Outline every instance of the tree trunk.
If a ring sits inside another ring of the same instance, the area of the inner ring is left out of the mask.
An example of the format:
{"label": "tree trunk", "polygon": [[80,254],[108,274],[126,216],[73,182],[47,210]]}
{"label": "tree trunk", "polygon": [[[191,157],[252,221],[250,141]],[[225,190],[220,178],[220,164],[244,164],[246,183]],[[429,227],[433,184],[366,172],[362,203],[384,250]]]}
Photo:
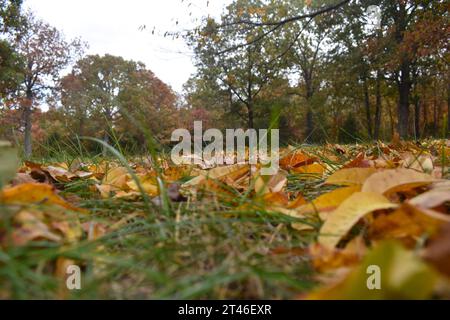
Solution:
{"label": "tree trunk", "polygon": [[312,109],[309,105],[308,108],[306,118],[306,131],[307,139],[305,140],[312,142],[312,137],[314,130],[314,122]]}
{"label": "tree trunk", "polygon": [[[423,125],[422,132],[422,137],[426,137],[429,135],[428,122],[428,113],[427,111],[428,107],[426,103],[424,101],[422,108]],[[426,99],[425,100],[426,102]]]}
{"label": "tree trunk", "polygon": [[371,108],[370,103],[370,99],[369,90],[367,82],[367,78],[364,78],[363,82],[365,83],[363,84],[364,90],[364,97],[365,107],[367,126],[369,140],[373,138],[372,123]]}
{"label": "tree trunk", "polygon": [[248,113],[248,129],[254,129],[254,117],[253,102],[251,101],[249,101],[247,105]]}
{"label": "tree trunk", "polygon": [[307,106],[306,123],[306,141],[309,142],[313,142],[313,140],[312,136],[314,132],[314,117],[312,109],[312,98],[314,94],[314,92],[311,78],[308,73],[305,75],[306,93],[306,102]]}
{"label": "tree trunk", "polygon": [[391,134],[391,138],[393,138],[395,133],[395,127],[394,118],[392,110],[393,107],[388,99],[387,98],[387,103],[389,114],[390,124]]}
{"label": "tree trunk", "polygon": [[402,68],[402,73],[400,81],[398,84],[399,97],[398,110],[398,132],[401,138],[405,139],[408,138],[409,132],[408,134],[409,122],[409,115],[410,111],[409,108],[410,92],[411,88],[409,78],[409,67],[404,67],[406,68]]}
{"label": "tree trunk", "polygon": [[[401,138],[407,139],[409,135],[409,115],[410,111],[409,109],[411,85],[411,62],[406,53],[403,53],[401,57],[398,72],[399,79],[397,81],[399,97],[398,106],[398,132]],[[404,40],[404,35],[407,28],[408,21],[407,20],[407,15],[406,2],[402,1],[398,2],[399,9],[394,18],[395,22],[395,37],[398,45],[402,45]]]}
{"label": "tree trunk", "polygon": [[433,135],[434,137],[438,137],[439,133],[438,130],[439,132],[439,120],[437,98],[435,93],[434,97],[433,106]]}
{"label": "tree trunk", "polygon": [[450,138],[450,78],[448,83],[447,90],[447,126],[446,130],[447,134],[446,133],[447,138]]}
{"label": "tree trunk", "polygon": [[27,159],[31,157],[32,153],[32,114],[33,98],[33,94],[31,90],[27,90],[26,97],[27,95],[27,99],[24,110],[24,123],[25,127],[24,138],[24,155]]}
{"label": "tree trunk", "polygon": [[380,137],[381,122],[382,112],[382,106],[381,85],[381,75],[378,71],[377,75],[376,86],[376,101],[375,120],[375,124],[374,139],[379,141]]}
{"label": "tree trunk", "polygon": [[416,140],[419,140],[421,138],[420,121],[421,102],[419,97],[415,97],[414,102],[414,120],[415,136]]}

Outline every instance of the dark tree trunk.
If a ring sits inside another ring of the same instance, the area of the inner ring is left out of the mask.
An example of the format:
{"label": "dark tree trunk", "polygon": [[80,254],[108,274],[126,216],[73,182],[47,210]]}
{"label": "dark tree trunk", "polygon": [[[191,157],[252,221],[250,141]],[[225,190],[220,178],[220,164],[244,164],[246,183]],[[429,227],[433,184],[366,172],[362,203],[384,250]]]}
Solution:
{"label": "dark tree trunk", "polygon": [[314,130],[314,124],[313,113],[311,109],[312,108],[308,106],[308,108],[306,118],[306,129],[307,141],[313,142],[312,141],[312,137]]}
{"label": "dark tree trunk", "polygon": [[395,125],[393,113],[392,109],[393,107],[389,101],[388,99],[388,107],[390,123],[391,134],[391,138],[393,138],[395,133]]}
{"label": "dark tree trunk", "polygon": [[409,118],[410,111],[409,109],[410,95],[411,87],[409,79],[409,67],[402,68],[402,73],[400,78],[400,82],[398,84],[399,97],[398,110],[398,132],[401,138],[405,139],[408,138]]}
{"label": "dark tree trunk", "polygon": [[26,93],[27,99],[26,104],[24,110],[24,123],[25,127],[24,138],[24,154],[27,159],[31,157],[32,153],[32,114],[33,98],[33,94],[32,92],[29,88]]}
{"label": "dark tree trunk", "polygon": [[428,113],[427,111],[428,107],[426,103],[424,103],[422,107],[423,119],[423,126],[422,135],[423,137],[427,137],[429,135],[428,122]]}
{"label": "dark tree trunk", "polygon": [[420,97],[415,97],[414,102],[414,118],[415,136],[416,140],[418,140],[421,138],[420,121],[421,102],[419,98]]}
{"label": "dark tree trunk", "polygon": [[[406,53],[404,53],[400,58],[400,65],[398,71],[399,78],[397,81],[399,97],[398,106],[398,132],[401,138],[407,139],[409,135],[409,115],[410,111],[409,109],[411,85],[411,62]],[[396,41],[399,46],[404,42],[404,35],[407,28],[408,21],[407,20],[407,14],[406,3],[401,0],[398,4],[399,8],[395,18],[394,18],[396,27],[395,32]]]}
{"label": "dark tree trunk", "polygon": [[447,134],[446,133],[447,138],[450,138],[450,78],[448,83],[447,90],[447,126],[446,130]]}
{"label": "dark tree trunk", "polygon": [[434,137],[438,137],[439,133],[439,123],[438,106],[437,99],[436,95],[434,95],[433,108],[433,135]]}
{"label": "dark tree trunk", "polygon": [[306,116],[306,141],[309,142],[313,142],[313,139],[314,140],[312,136],[314,132],[314,117],[312,109],[312,100],[314,93],[314,91],[311,78],[309,74],[305,74],[306,94],[307,113]]}
{"label": "dark tree trunk", "polygon": [[379,141],[380,137],[381,122],[382,110],[382,106],[381,85],[381,75],[378,71],[376,83],[376,101],[375,120],[375,124],[374,139]]}
{"label": "dark tree trunk", "polygon": [[253,108],[254,108],[252,100],[250,100],[247,105],[248,113],[248,129],[254,129],[254,112]]}
{"label": "dark tree trunk", "polygon": [[364,85],[363,83],[364,91],[364,98],[367,126],[369,140],[373,138],[372,123],[371,109],[370,100],[369,90],[367,82],[367,78],[364,78]]}

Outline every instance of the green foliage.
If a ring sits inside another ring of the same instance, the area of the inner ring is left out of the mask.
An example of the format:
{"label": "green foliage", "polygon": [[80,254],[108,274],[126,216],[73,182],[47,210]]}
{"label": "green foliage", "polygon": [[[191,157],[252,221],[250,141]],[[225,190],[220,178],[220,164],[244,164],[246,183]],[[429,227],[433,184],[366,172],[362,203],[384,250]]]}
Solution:
{"label": "green foliage", "polygon": [[0,98],[5,95],[9,92],[17,88],[23,77],[23,62],[20,56],[18,55],[7,41],[1,40],[0,43]]}

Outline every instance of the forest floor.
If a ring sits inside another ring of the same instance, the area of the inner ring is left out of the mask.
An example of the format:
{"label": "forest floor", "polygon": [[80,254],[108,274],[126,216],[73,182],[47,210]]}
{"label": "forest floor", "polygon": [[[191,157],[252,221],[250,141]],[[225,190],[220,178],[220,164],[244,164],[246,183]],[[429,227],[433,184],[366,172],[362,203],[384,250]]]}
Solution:
{"label": "forest floor", "polygon": [[[202,168],[195,166],[172,166],[163,155],[155,162],[146,157],[125,157],[116,152],[109,158],[62,154],[55,157],[24,162],[19,167],[12,148],[3,147],[1,154],[0,177],[4,184],[0,197],[0,299],[343,299],[409,299],[450,298],[450,180],[450,144],[444,140],[408,142],[348,145],[301,146],[281,150],[280,172],[274,177],[261,176],[257,167],[239,165]],[[81,273],[80,290],[72,290],[77,283],[69,266],[79,266]],[[382,276],[379,284],[373,269],[378,266]]]}

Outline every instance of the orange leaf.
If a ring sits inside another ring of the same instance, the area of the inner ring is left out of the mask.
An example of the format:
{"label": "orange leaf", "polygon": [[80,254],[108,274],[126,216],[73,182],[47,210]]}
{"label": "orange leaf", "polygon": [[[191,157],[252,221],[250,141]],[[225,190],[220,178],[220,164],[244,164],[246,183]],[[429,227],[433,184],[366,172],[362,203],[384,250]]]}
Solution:
{"label": "orange leaf", "polygon": [[79,209],[67,202],[55,192],[55,188],[47,184],[31,183],[19,185],[11,188],[8,188],[0,192],[0,202],[7,204],[47,204],[60,206],[73,211],[78,211],[83,212],[86,210]]}

